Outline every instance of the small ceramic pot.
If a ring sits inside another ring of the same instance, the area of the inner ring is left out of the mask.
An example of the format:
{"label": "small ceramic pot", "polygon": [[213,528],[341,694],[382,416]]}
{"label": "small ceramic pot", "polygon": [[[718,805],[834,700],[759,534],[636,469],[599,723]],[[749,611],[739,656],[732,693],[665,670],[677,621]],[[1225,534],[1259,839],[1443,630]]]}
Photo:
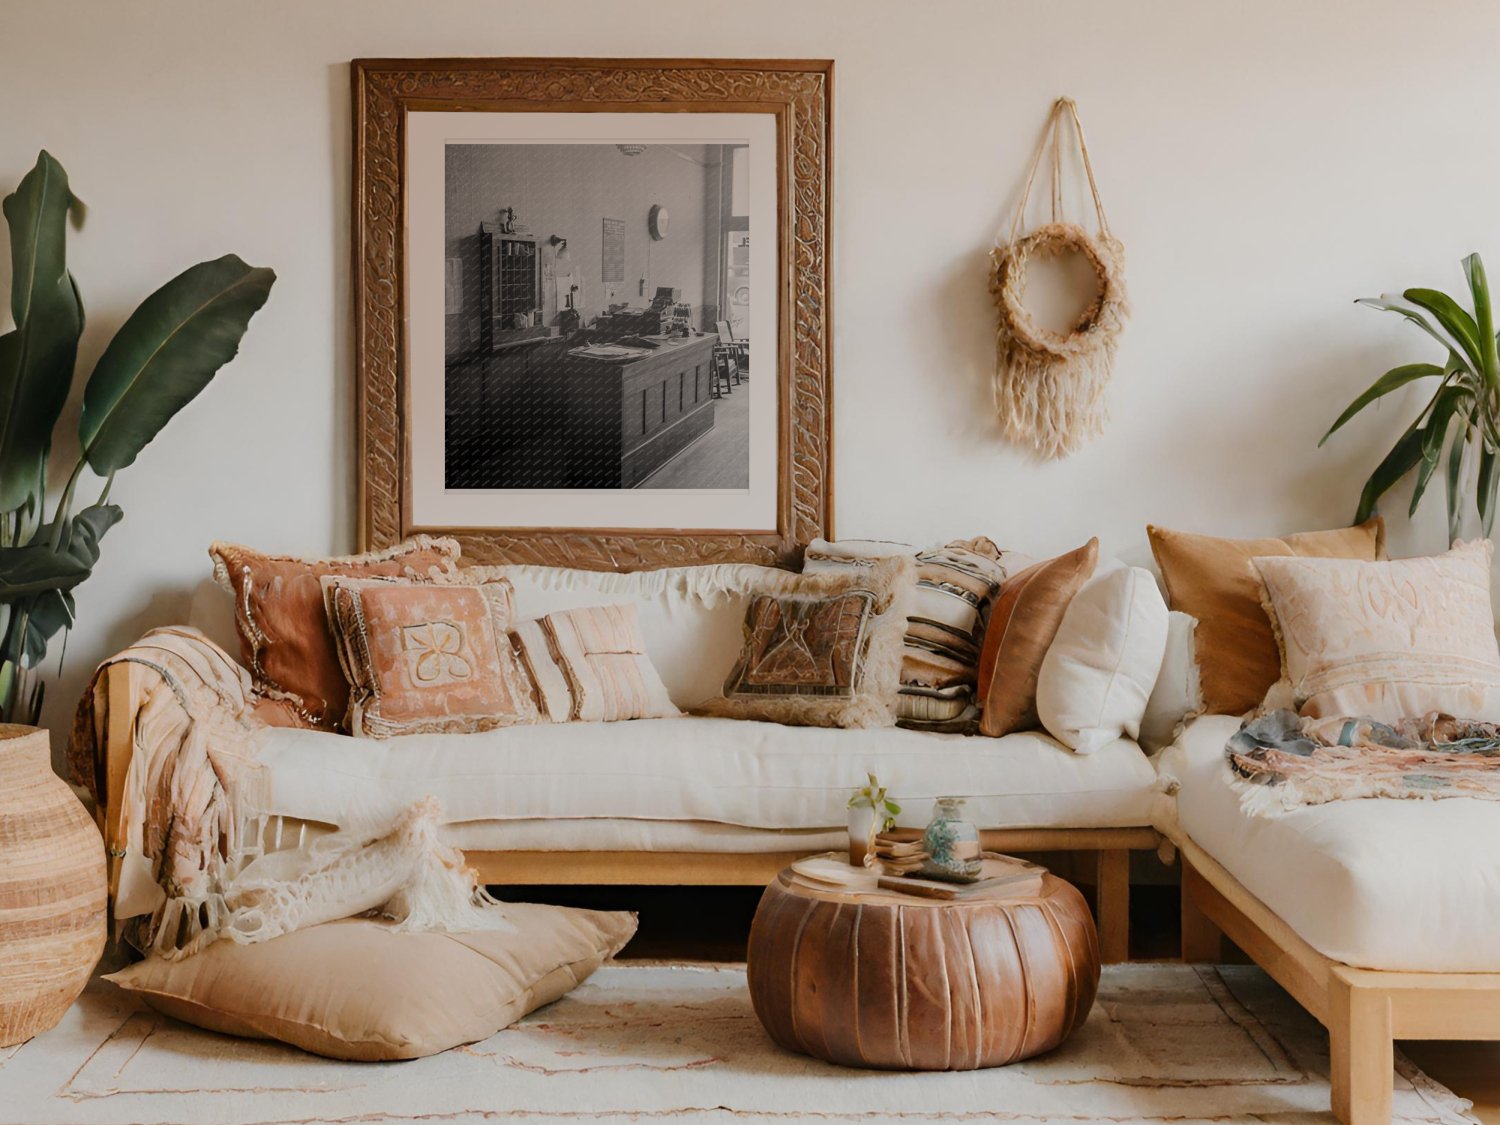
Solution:
{"label": "small ceramic pot", "polygon": [[978,829],[966,819],[964,799],[955,797],[937,798],[934,814],[924,833],[923,841],[928,857],[922,872],[931,877],[957,881],[972,881],[978,877],[983,864]]}
{"label": "small ceramic pot", "polygon": [[847,818],[849,838],[849,861],[852,866],[863,867],[875,832],[875,810],[870,807],[850,807],[847,811]]}

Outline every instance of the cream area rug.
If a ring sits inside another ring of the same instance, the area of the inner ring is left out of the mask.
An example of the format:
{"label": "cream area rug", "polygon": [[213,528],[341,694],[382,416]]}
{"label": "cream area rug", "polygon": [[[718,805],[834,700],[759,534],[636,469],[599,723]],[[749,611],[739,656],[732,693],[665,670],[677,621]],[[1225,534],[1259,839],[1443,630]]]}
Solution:
{"label": "cream area rug", "polygon": [[[574,993],[482,1043],[423,1060],[384,1064],[337,1063],[271,1043],[238,1040],[207,1033],[153,1014],[107,983],[95,981],[58,1028],[20,1047],[0,1050],[0,1122],[34,1125],[99,1123],[229,1125],[288,1125],[315,1122],[735,1122],[902,1122],[957,1121],[1021,1123],[1252,1122],[1291,1125],[1328,1121],[1327,1044],[1321,1029],[1257,969],[1138,965],[1106,968],[1098,1004],[1084,1028],[1057,1052],[1007,1068],[967,1073],[902,1074],[845,1069],[784,1052],[770,1043],[751,1011],[743,968],[626,963],[604,967]],[[1463,1101],[1402,1060],[1394,1100],[1396,1122],[1472,1123]]]}

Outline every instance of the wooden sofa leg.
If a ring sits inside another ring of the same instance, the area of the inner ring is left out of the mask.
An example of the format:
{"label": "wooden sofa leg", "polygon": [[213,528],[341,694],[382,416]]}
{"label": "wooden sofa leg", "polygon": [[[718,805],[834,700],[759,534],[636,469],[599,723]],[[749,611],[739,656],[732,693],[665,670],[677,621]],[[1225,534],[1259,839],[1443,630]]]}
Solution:
{"label": "wooden sofa leg", "polygon": [[1196,887],[1201,878],[1190,866],[1185,857],[1181,857],[1181,907],[1180,914],[1181,958],[1183,962],[1216,964],[1222,960],[1223,933],[1201,909],[1196,896]]}
{"label": "wooden sofa leg", "polygon": [[1393,1045],[1390,999],[1383,992],[1354,985],[1343,973],[1334,968],[1329,981],[1328,1029],[1330,1036],[1332,1111],[1344,1125],[1389,1125],[1392,1099]]}
{"label": "wooden sofa leg", "polygon": [[1102,849],[1097,853],[1096,886],[1098,924],[1101,962],[1105,964],[1121,963],[1128,960],[1130,885],[1130,852],[1125,849]]}

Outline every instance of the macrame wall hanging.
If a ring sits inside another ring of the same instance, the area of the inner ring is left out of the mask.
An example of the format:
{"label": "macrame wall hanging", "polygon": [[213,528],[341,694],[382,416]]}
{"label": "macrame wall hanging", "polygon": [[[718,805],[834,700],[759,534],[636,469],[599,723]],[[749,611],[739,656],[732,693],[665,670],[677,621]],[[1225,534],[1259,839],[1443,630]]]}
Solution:
{"label": "macrame wall hanging", "polygon": [[[1068,97],[1055,101],[1007,235],[1002,231],[992,252],[991,289],[998,315],[995,400],[1004,431],[1011,440],[1029,447],[1046,460],[1066,457],[1101,432],[1106,416],[1104,392],[1111,375],[1117,341],[1129,312],[1123,276],[1123,248],[1109,228],[1075,103]],[[1060,333],[1039,324],[1024,302],[1029,265],[1070,253],[1080,254],[1094,270],[1095,296],[1068,331]],[[1062,143],[1065,128],[1075,138],[1095,209],[1097,234],[1064,219]],[[1051,221],[1022,236],[1026,207],[1045,153],[1051,148]]]}

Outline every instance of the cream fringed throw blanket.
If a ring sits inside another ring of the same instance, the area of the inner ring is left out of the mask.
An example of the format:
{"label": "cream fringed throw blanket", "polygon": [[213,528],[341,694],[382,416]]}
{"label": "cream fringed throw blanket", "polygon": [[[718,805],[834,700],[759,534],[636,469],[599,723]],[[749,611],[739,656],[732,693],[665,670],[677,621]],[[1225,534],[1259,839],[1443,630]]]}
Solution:
{"label": "cream fringed throw blanket", "polygon": [[1436,798],[1459,797],[1500,800],[1500,725],[1463,720],[1436,713],[1388,725],[1366,718],[1305,719],[1290,710],[1278,710],[1250,719],[1229,741],[1224,752],[1244,809],[1254,815],[1275,816],[1300,807],[1361,798]]}
{"label": "cream fringed throw blanket", "polygon": [[372,911],[396,918],[404,929],[475,930],[508,926],[497,903],[486,894],[457,851],[438,840],[441,810],[433,799],[417,803],[391,823],[342,825],[332,834],[279,850],[280,821],[261,814],[264,774],[254,758],[255,702],[247,673],[196,629],[156,629],[100,667],[79,705],[68,753],[71,778],[101,802],[108,785],[103,749],[110,709],[103,671],[114,664],[131,662],[150,670],[133,726],[134,750],[125,773],[117,829],[106,843],[119,868],[113,916],[136,948],[171,959],[183,957],[224,936],[241,943],[259,942],[310,925]]}

